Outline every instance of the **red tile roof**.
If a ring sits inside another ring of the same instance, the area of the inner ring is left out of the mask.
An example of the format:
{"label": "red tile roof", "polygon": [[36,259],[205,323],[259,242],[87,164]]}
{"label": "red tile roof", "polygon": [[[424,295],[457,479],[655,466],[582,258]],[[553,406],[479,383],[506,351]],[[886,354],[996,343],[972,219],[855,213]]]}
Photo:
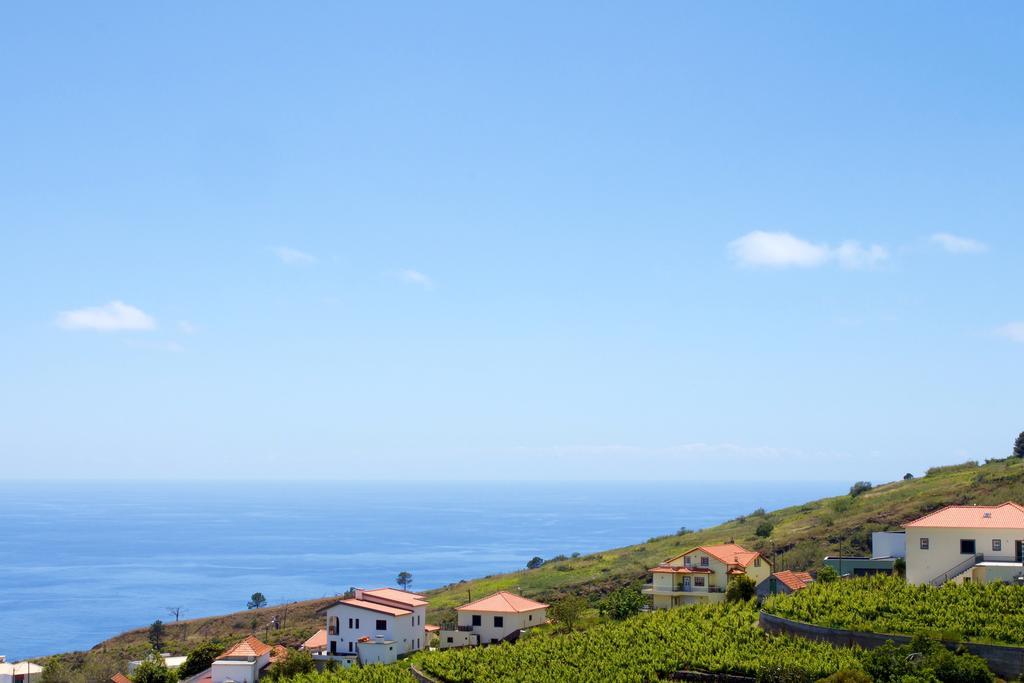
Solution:
{"label": "red tile roof", "polygon": [[456,611],[505,612],[519,613],[547,608],[547,604],[534,601],[506,591],[499,591],[491,595],[458,607]]}
{"label": "red tile roof", "polygon": [[315,651],[327,648],[328,637],[327,639],[327,629],[321,629],[304,642],[301,646],[302,649]]}
{"label": "red tile roof", "polygon": [[370,590],[362,590],[363,597],[369,596],[373,598],[385,600],[401,604],[410,607],[418,607],[428,605],[425,596],[407,591],[398,590],[390,588],[382,588]]}
{"label": "red tile roof", "polygon": [[951,505],[907,523],[903,527],[964,528],[1019,529],[1024,529],[1024,507],[1014,502],[1007,502],[994,506],[973,506]]}
{"label": "red tile roof", "polygon": [[239,657],[259,657],[272,651],[271,647],[267,645],[254,636],[250,635],[230,648],[216,659],[225,659]]}
{"label": "red tile roof", "polygon": [[813,581],[813,577],[807,572],[796,572],[788,570],[784,570],[771,575],[790,589],[794,591],[805,588],[807,584]]}
{"label": "red tile roof", "polygon": [[274,645],[271,649],[269,660],[270,664],[283,659],[288,656],[288,649],[281,645]]}
{"label": "red tile roof", "polygon": [[426,624],[423,629],[427,632],[435,632],[440,631],[440,626],[431,624]]}
{"label": "red tile roof", "polygon": [[113,675],[109,680],[113,683],[132,683],[130,679],[124,675],[119,672]]}
{"label": "red tile roof", "polygon": [[413,613],[407,609],[399,608],[384,604],[351,598],[341,600],[339,604],[341,604],[395,616],[401,616]]}
{"label": "red tile roof", "polygon": [[731,543],[696,547],[670,559],[669,562],[677,560],[699,550],[709,555],[730,566],[735,565],[746,567],[757,558],[762,556],[759,552],[749,550],[737,544]]}

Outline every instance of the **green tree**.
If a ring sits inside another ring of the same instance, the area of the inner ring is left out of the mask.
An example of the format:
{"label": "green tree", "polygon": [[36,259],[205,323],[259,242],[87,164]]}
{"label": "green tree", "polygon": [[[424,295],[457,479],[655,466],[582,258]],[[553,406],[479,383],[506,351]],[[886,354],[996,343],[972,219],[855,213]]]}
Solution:
{"label": "green tree", "polygon": [[873,488],[871,483],[867,481],[859,481],[851,486],[849,493],[850,497],[856,497],[863,493],[872,489]]}
{"label": "green tree", "polygon": [[285,657],[277,660],[270,667],[267,673],[268,680],[288,680],[303,674],[315,671],[316,667],[311,652],[289,649]]}
{"label": "green tree", "polygon": [[526,567],[528,569],[536,569],[540,567],[544,564],[544,560],[540,556],[535,556],[527,562]]}
{"label": "green tree", "polygon": [[774,528],[773,524],[766,520],[758,524],[755,533],[758,537],[766,538],[770,536]]}
{"label": "green tree", "polygon": [[154,649],[160,650],[162,646],[164,637],[164,626],[162,621],[158,619],[153,622],[149,628],[148,639]]}
{"label": "green tree", "polygon": [[247,609],[258,609],[266,606],[267,600],[262,592],[255,592],[251,597],[247,605]]}
{"label": "green tree", "polygon": [[815,579],[820,582],[825,583],[831,582],[839,579],[840,578],[836,569],[829,565],[826,565],[817,572]]}
{"label": "green tree", "polygon": [[1013,456],[1018,457],[1024,458],[1024,432],[1021,432],[1016,439],[1013,450]]}
{"label": "green tree", "polygon": [[602,611],[606,613],[614,619],[621,620],[638,614],[644,605],[645,601],[640,591],[632,588],[620,588],[607,596],[602,604]]}
{"label": "green tree", "polygon": [[131,677],[132,683],[177,683],[177,678],[176,673],[168,669],[162,659],[162,658],[152,655],[146,659],[136,668]]}
{"label": "green tree", "polygon": [[75,677],[70,667],[60,658],[54,658],[46,664],[39,679],[40,683],[74,683]]}
{"label": "green tree", "polygon": [[197,647],[190,651],[185,661],[177,671],[179,678],[183,680],[202,672],[211,667],[215,658],[223,652],[223,648],[215,643],[209,642]]}
{"label": "green tree", "polygon": [[914,479],[914,475],[913,474],[908,472],[903,477],[904,480],[910,480]]}
{"label": "green tree", "polygon": [[737,576],[729,581],[726,592],[726,598],[727,602],[746,602],[753,598],[756,592],[756,586],[753,580],[745,574]]}
{"label": "green tree", "polygon": [[586,609],[588,604],[585,598],[579,596],[571,595],[563,598],[555,602],[551,607],[550,613],[552,618],[557,622],[565,626],[566,630],[571,631],[575,624]]}
{"label": "green tree", "polygon": [[411,584],[413,582],[413,578],[412,574],[406,571],[403,571],[398,574],[396,581],[397,585],[401,586],[404,590],[408,590],[408,588]]}
{"label": "green tree", "polygon": [[906,573],[906,562],[904,558],[895,558],[893,565],[893,574],[901,577],[905,577]]}

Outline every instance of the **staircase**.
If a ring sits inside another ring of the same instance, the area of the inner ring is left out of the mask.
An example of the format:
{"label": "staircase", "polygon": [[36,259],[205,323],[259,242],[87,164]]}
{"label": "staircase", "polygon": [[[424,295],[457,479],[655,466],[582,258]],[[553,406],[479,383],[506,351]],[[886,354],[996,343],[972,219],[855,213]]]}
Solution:
{"label": "staircase", "polygon": [[930,580],[929,584],[935,586],[940,586],[947,582],[956,578],[972,569],[978,562],[984,559],[983,554],[976,554],[966,559],[949,570],[938,576]]}

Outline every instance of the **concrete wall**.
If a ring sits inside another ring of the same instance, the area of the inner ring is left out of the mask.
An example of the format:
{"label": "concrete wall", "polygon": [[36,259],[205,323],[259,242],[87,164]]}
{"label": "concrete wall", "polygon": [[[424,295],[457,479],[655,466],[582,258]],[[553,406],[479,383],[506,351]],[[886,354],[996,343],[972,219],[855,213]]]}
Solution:
{"label": "concrete wall", "polygon": [[222,683],[229,680],[238,683],[255,683],[257,675],[256,661],[234,660],[215,660],[211,666],[212,683]]}
{"label": "concrete wall", "polygon": [[[846,647],[858,646],[865,649],[873,649],[891,641],[901,645],[910,642],[911,636],[882,634],[827,628],[786,619],[761,611],[759,619],[760,628],[772,633],[781,633],[830,643],[834,645]],[[946,642],[947,647],[954,648],[961,646],[970,652],[986,660],[990,669],[999,676],[1008,679],[1015,679],[1024,674],[1024,648],[973,643]]]}
{"label": "concrete wall", "polygon": [[883,557],[905,557],[906,553],[906,532],[872,532],[872,557],[880,558]]}

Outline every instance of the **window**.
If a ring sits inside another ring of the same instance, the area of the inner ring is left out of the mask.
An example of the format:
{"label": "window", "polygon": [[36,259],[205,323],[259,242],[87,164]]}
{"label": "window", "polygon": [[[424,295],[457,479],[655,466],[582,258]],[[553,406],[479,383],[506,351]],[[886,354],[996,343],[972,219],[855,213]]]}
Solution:
{"label": "window", "polygon": [[688,567],[692,565],[692,559],[690,556],[686,556],[685,558],[684,556],[684,566]]}
{"label": "window", "polygon": [[349,618],[348,621],[348,627],[349,629],[353,629],[353,618]]}
{"label": "window", "polygon": [[921,550],[929,550],[929,539],[926,537],[921,537],[919,540],[919,546]]}
{"label": "window", "polygon": [[992,550],[995,551],[1001,551],[1002,548],[1001,539],[993,539],[992,542]]}
{"label": "window", "polygon": [[448,638],[447,636],[447,643],[453,643],[453,637],[449,636]]}
{"label": "window", "polygon": [[703,567],[708,567],[709,565],[709,558],[706,556],[701,556],[700,561],[700,565]]}
{"label": "window", "polygon": [[531,615],[528,615],[528,620],[531,621],[532,621],[533,617],[532,613]]}
{"label": "window", "polygon": [[339,632],[339,621],[338,617],[331,617],[329,621],[329,625],[328,632],[329,635],[337,635]]}
{"label": "window", "polygon": [[387,630],[387,619],[376,619],[376,630],[380,631]]}
{"label": "window", "polygon": [[482,624],[482,619],[481,615],[472,615],[472,626],[481,626]]}
{"label": "window", "polygon": [[760,567],[761,565],[761,558],[757,556],[754,560],[754,563],[753,563],[755,567]]}
{"label": "window", "polygon": [[694,582],[696,586],[704,586],[705,584],[705,577],[701,576],[698,576],[694,578]]}
{"label": "window", "polygon": [[960,542],[960,554],[975,554],[976,550],[976,545],[975,540],[971,539],[962,539]]}
{"label": "window", "polygon": [[494,619],[494,627],[503,627],[503,616],[495,616]]}

